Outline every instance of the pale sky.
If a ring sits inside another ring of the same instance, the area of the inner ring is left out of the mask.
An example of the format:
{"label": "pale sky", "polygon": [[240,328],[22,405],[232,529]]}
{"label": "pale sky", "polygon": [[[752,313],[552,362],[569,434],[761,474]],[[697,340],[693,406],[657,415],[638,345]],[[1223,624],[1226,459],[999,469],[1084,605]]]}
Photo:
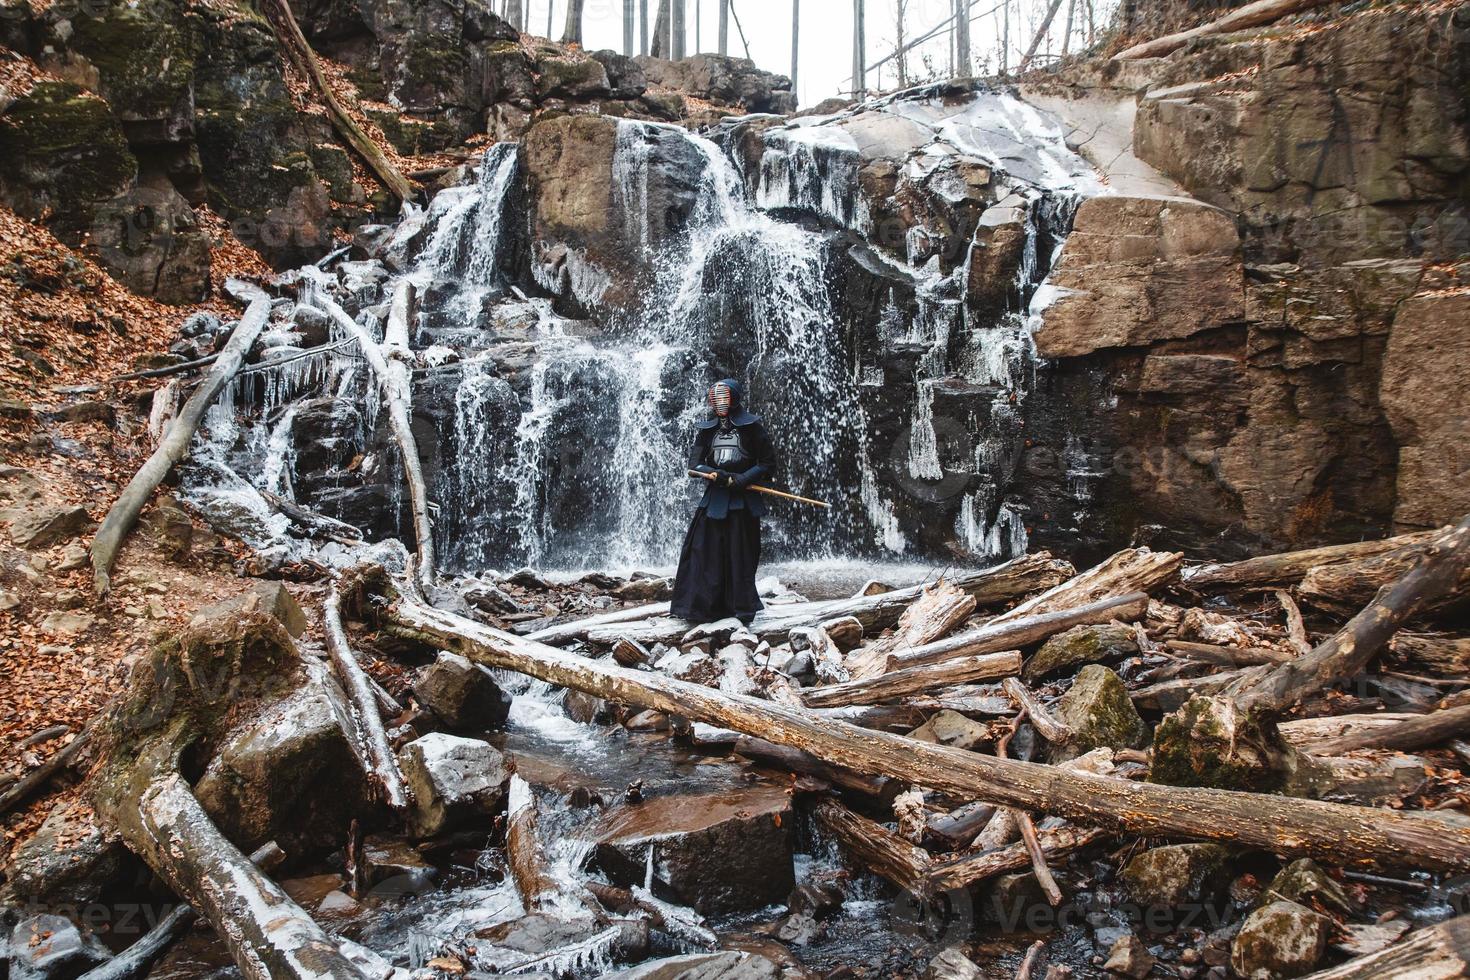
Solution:
{"label": "pale sky", "polygon": [[[798,95],[803,108],[850,89],[853,17],[853,0],[801,0],[801,41]],[[1045,12],[1046,0],[970,0],[972,73],[991,73],[998,68],[1004,3],[1010,4],[1010,65],[1014,68]],[[761,69],[790,74],[792,0],[732,0],[754,61]],[[866,0],[866,48],[868,66],[894,51],[896,36],[896,13],[901,3],[906,9],[906,34],[910,39],[929,31],[951,15],[951,0]],[[622,49],[622,0],[584,0],[584,38],[587,49]],[[686,0],[687,53],[718,50],[718,0]],[[949,29],[909,53],[910,81],[952,75]],[[1051,54],[1059,54],[1069,1],[1075,3],[1072,47],[1086,40],[1088,0],[1063,0],[1049,33]],[[547,30],[548,1],[553,5],[553,38],[562,36],[567,0],[529,0],[530,33],[541,35]],[[896,88],[895,62],[890,61],[868,73],[869,88]],[[1091,0],[1095,28],[1100,34],[1119,0]],[[745,51],[733,19],[730,27],[729,54],[742,56]],[[647,0],[650,22],[656,14],[658,0]]]}

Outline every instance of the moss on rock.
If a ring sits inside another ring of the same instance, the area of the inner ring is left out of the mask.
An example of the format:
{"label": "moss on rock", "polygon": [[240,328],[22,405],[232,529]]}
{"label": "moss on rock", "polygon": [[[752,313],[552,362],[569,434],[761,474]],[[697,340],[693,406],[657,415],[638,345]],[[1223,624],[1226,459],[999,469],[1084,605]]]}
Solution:
{"label": "moss on rock", "polygon": [[1276,788],[1280,780],[1273,761],[1276,756],[1273,739],[1250,717],[1241,713],[1231,698],[1196,696],[1178,710],[1166,716],[1155,729],[1150,780],[1156,783],[1263,792]]}
{"label": "moss on rock", "polygon": [[1116,749],[1141,747],[1148,739],[1148,729],[1136,710],[1122,681],[1112,670],[1092,663],[1082,669],[1072,687],[1059,702],[1058,715],[1075,733],[1073,740],[1065,746],[1054,749],[1054,761],[1063,761],[1100,747]]}

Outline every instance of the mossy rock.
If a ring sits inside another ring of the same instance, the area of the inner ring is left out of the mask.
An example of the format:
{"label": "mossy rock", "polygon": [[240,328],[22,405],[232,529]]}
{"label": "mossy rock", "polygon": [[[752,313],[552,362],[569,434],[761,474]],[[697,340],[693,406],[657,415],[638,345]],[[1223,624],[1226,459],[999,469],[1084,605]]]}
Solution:
{"label": "mossy rock", "polygon": [[1326,873],[1316,862],[1309,858],[1300,858],[1283,867],[1261,894],[1260,905],[1276,901],[1287,901],[1309,906],[1315,905],[1349,915],[1355,915],[1359,909],[1339,884]]}
{"label": "mossy rock", "polygon": [[1073,730],[1075,738],[1064,746],[1053,747],[1053,761],[1067,761],[1095,748],[1105,747],[1114,749],[1139,748],[1148,741],[1148,729],[1132,703],[1126,688],[1119,677],[1108,668],[1096,664],[1083,667],[1073,685],[1058,703],[1057,712],[1059,719]]}
{"label": "mossy rock", "polygon": [[1176,908],[1186,904],[1207,901],[1219,895],[1228,883],[1228,852],[1223,846],[1207,843],[1191,843],[1156,847],[1139,854],[1130,860],[1120,873],[1132,900],[1140,906],[1154,908]]}
{"label": "mossy rock", "polygon": [[1272,735],[1263,731],[1253,718],[1241,713],[1230,698],[1196,696],[1176,711],[1166,716],[1155,729],[1150,781],[1161,784],[1263,792],[1278,788],[1281,777],[1275,762],[1279,756]]}
{"label": "mossy rock", "polygon": [[1098,663],[1108,659],[1124,657],[1138,653],[1137,641],[1132,628],[1119,624],[1076,626],[1052,637],[1028,660],[1023,669],[1023,678],[1029,682],[1084,664]]}
{"label": "mossy rock", "polygon": [[71,83],[42,81],[0,115],[0,195],[7,205],[25,217],[43,221],[64,240],[76,241],[91,226],[97,203],[111,199],[131,186],[138,169],[117,120],[106,102]]}
{"label": "mossy rock", "polygon": [[363,196],[355,184],[351,159],[346,151],[340,146],[328,143],[313,144],[307,154],[315,172],[328,186],[332,200],[341,203],[353,203]]}
{"label": "mossy rock", "polygon": [[84,56],[97,69],[102,92],[135,142],[157,143],[176,142],[189,136],[192,128],[192,90],[195,65],[201,45],[196,19],[179,5],[165,0],[148,0],[135,4],[116,4],[102,9],[99,16],[85,16],[96,7],[85,7],[73,23],[73,34],[67,45]]}
{"label": "mossy rock", "polygon": [[612,89],[605,69],[598,61],[590,59],[575,60],[555,57],[550,57],[537,60],[536,67],[539,74],[537,81],[537,92],[540,97],[588,98],[609,95]]}
{"label": "mossy rock", "polygon": [[1304,975],[1312,971],[1324,955],[1332,925],[1327,917],[1293,902],[1278,901],[1257,910],[1247,917],[1233,943],[1230,963],[1235,975],[1253,980],[1276,980]]}

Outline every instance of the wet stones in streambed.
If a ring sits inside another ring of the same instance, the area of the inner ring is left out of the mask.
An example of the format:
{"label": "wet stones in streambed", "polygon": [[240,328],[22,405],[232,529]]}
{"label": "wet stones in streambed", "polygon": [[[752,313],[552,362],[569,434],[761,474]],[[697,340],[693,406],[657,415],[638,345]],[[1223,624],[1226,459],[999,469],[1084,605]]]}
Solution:
{"label": "wet stones in streambed", "polygon": [[606,976],[606,980],[781,980],[786,977],[797,976],[766,957],[750,952],[735,950],[677,956],[649,962]]}
{"label": "wet stones in streambed", "polygon": [[1275,980],[1303,975],[1311,971],[1324,955],[1332,923],[1327,917],[1294,902],[1278,901],[1257,910],[1246,919],[1232,945],[1230,964],[1235,974],[1253,980]]}
{"label": "wet stones in streambed", "polygon": [[602,969],[613,963],[635,962],[649,954],[649,924],[644,919],[617,919],[599,922],[588,916],[562,918],[546,913],[534,913],[508,922],[478,930],[475,935],[479,941],[472,959],[478,969],[498,973],[543,973],[548,976],[564,976],[575,970]]}
{"label": "wet stones in streambed", "polygon": [[1282,868],[1262,893],[1260,899],[1261,904],[1276,901],[1287,901],[1327,909],[1347,915],[1355,914],[1359,909],[1340,884],[1328,875],[1324,869],[1310,858],[1299,858]]}
{"label": "wet stones in streambed", "polygon": [[116,835],[103,830],[91,809],[83,804],[57,805],[34,834],[18,847],[4,869],[5,883],[0,893],[0,904],[51,907],[82,905],[93,902],[113,883],[139,871],[142,866]]}
{"label": "wet stones in streambed", "polygon": [[923,725],[909,733],[909,737],[926,742],[969,750],[973,750],[992,741],[988,727],[954,711],[946,709],[938,712]]}
{"label": "wet stones in streambed", "polygon": [[79,975],[109,959],[111,955],[108,949],[93,935],[80,929],[67,918],[52,914],[40,914],[20,921],[10,935],[10,980],[65,980]]}
{"label": "wet stones in streambed", "polygon": [[503,691],[484,667],[456,654],[441,652],[434,663],[425,668],[413,685],[413,693],[418,700],[442,726],[452,732],[479,732],[502,727],[508,716],[512,701],[511,695]]}
{"label": "wet stones in streambed", "polygon": [[1152,848],[1132,858],[1120,873],[1131,899],[1140,907],[1152,909],[1173,909],[1189,903],[1209,902],[1219,897],[1229,883],[1230,873],[1228,866],[1229,852],[1219,845],[1206,843],[1192,843]]}
{"label": "wet stones in streambed", "polygon": [[596,862],[614,883],[627,887],[643,883],[652,849],[653,891],[661,897],[693,908],[707,916],[759,909],[785,900],[793,886],[793,810],[788,792],[776,786],[760,785],[748,788],[714,793],[664,796],[610,810],[589,832],[596,842]]}
{"label": "wet stones in streambed", "polygon": [[399,763],[414,800],[409,820],[411,832],[418,837],[429,837],[451,828],[458,823],[492,815],[503,805],[510,773],[500,752],[486,742],[442,733],[432,733],[407,744],[399,754]]}

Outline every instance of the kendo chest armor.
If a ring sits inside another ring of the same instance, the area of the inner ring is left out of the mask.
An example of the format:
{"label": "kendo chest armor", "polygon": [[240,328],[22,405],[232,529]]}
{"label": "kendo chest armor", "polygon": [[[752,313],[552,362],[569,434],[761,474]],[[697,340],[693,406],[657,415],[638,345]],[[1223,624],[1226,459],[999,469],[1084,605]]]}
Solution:
{"label": "kendo chest armor", "polygon": [[750,468],[751,461],[746,452],[738,429],[732,426],[728,431],[716,431],[710,446],[709,455],[712,464],[721,469],[734,472],[740,472]]}

